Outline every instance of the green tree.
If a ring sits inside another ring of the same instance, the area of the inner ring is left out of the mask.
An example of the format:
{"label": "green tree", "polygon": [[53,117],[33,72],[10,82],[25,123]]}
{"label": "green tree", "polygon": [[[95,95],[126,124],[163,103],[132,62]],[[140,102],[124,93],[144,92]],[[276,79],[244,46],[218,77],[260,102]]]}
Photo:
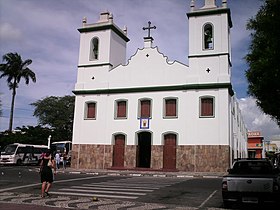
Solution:
{"label": "green tree", "polygon": [[250,67],[246,72],[246,76],[249,84],[247,93],[257,99],[257,104],[263,111],[265,113],[271,116],[278,124],[280,127],[280,62],[279,64],[280,51],[280,0],[265,0],[255,17],[250,19],[247,25],[247,29],[252,31],[251,36],[252,40],[250,45],[249,52],[245,58]]}
{"label": "green tree", "polygon": [[36,76],[34,72],[30,69],[28,67],[32,62],[31,58],[24,61],[23,61],[21,57],[18,53],[8,53],[4,55],[3,56],[3,61],[7,62],[5,63],[0,64],[0,71],[1,73],[0,78],[5,77],[7,77],[7,82],[8,86],[12,92],[12,98],[10,114],[9,127],[8,131],[9,130],[11,133],[13,125],[14,105],[15,103],[16,90],[19,86],[20,81],[23,77],[24,78],[27,85],[29,84],[30,79],[34,82],[36,82]]}
{"label": "green tree", "polygon": [[48,143],[48,139],[49,135],[53,135],[53,131],[50,129],[45,127],[37,126],[23,126],[22,128],[18,127],[16,128],[16,132],[6,132],[0,133],[0,144],[1,148],[9,144],[16,143],[30,144],[41,145],[47,145]]}
{"label": "green tree", "polygon": [[31,104],[31,105],[35,106],[34,116],[38,117],[40,125],[46,125],[51,127],[55,132],[54,136],[52,133],[52,138],[63,140],[68,140],[72,138],[73,121],[74,115],[74,110],[75,96],[69,96],[60,97],[50,96]]}

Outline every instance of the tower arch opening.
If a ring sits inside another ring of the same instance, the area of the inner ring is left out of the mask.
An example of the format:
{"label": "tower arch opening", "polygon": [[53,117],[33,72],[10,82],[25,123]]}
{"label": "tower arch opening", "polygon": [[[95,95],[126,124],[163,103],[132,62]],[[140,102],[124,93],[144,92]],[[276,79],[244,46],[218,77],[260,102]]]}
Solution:
{"label": "tower arch opening", "polygon": [[209,50],[214,49],[214,44],[213,29],[213,25],[210,23],[206,23],[203,27],[203,43],[204,43],[203,47],[205,50]]}

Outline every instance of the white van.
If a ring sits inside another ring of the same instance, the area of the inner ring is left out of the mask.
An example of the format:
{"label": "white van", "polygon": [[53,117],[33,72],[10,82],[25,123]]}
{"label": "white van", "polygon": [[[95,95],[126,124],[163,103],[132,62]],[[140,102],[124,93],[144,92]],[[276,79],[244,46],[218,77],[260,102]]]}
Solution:
{"label": "white van", "polygon": [[27,144],[13,143],[15,144],[10,144],[5,147],[1,153],[0,160],[0,164],[15,164],[19,165],[26,164],[36,164],[36,165],[40,163],[40,158],[42,154],[43,153],[44,153],[48,150],[48,146],[44,145],[35,145]]}

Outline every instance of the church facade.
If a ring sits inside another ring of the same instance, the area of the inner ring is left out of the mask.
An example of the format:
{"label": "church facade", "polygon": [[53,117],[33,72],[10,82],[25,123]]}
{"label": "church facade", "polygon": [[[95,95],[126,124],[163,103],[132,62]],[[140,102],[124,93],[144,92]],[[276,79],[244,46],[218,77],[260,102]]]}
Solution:
{"label": "church facade", "polygon": [[144,39],[144,47],[140,49],[126,61],[126,46],[129,39],[125,29],[121,29],[114,24],[112,15],[108,12],[101,13],[99,21],[90,25],[84,17],[82,28],[78,29],[80,33],[80,47],[77,80],[73,92],[76,96],[73,134],[72,167],[82,169],[126,169],[203,172],[222,172],[229,168],[235,158],[247,157],[247,131],[242,119],[241,113],[231,83],[231,55],[230,30],[232,26],[230,10],[227,6],[227,1],[223,0],[221,6],[217,6],[215,0],[205,0],[205,5],[201,8],[196,8],[192,0],[190,11],[187,15],[189,23],[189,65],[174,61],[169,61],[167,56],[163,55],[158,48],[153,46],[153,39],[150,35],[151,25],[145,28],[149,33]]}

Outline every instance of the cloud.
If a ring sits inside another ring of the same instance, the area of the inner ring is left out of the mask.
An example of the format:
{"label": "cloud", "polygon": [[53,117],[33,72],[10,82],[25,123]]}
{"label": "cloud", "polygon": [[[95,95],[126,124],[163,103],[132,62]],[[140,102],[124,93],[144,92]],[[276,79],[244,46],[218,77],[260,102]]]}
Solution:
{"label": "cloud", "polygon": [[19,40],[21,36],[22,33],[21,32],[17,27],[13,27],[11,24],[7,23],[4,23],[0,25],[0,41],[2,42],[6,41],[10,41]]}
{"label": "cloud", "polygon": [[275,121],[273,121],[269,115],[264,114],[256,104],[256,100],[255,99],[251,97],[246,97],[248,98],[242,98],[238,100],[239,104],[245,124],[247,125],[247,129],[250,131],[261,131],[262,134],[265,138],[265,140],[268,140],[274,135],[280,134],[280,129]]}

